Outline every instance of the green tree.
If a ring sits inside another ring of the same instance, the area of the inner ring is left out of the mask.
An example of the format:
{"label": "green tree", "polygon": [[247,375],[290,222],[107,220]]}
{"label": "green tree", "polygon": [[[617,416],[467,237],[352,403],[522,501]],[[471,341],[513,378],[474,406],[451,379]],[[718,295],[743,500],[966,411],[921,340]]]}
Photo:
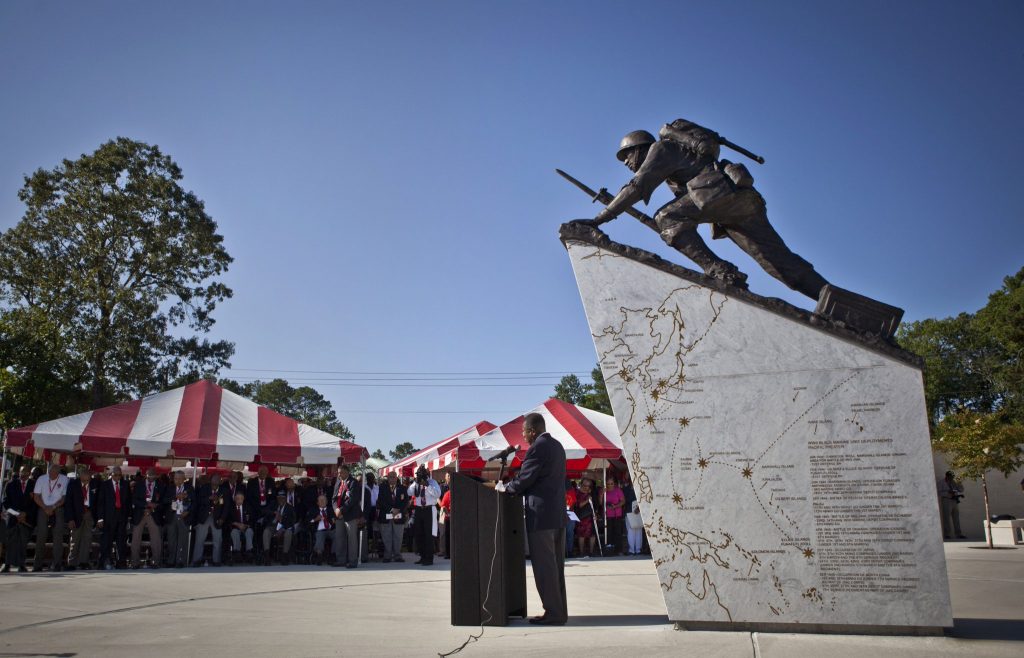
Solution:
{"label": "green tree", "polygon": [[980,330],[1001,346],[1000,352],[992,362],[989,369],[993,382],[1002,396],[1002,406],[1018,422],[1024,423],[1024,267],[1014,275],[1006,277],[1002,287],[990,295],[988,302],[977,314],[976,322]]}
{"label": "green tree", "polygon": [[569,374],[562,377],[559,383],[555,385],[554,397],[569,403],[611,415],[613,414],[611,405],[600,366],[596,365],[591,373],[592,383],[586,385],[574,374]]}
{"label": "green tree", "polygon": [[416,448],[409,442],[404,442],[395,446],[395,448],[389,451],[390,456],[392,461],[397,461],[416,452]]}
{"label": "green tree", "polygon": [[990,471],[998,471],[1006,477],[1024,465],[1024,426],[1013,422],[1006,412],[982,413],[970,410],[963,410],[948,414],[941,421],[935,431],[934,446],[945,455],[949,464],[961,477],[972,480],[982,480],[986,525],[989,529],[989,547],[992,547],[990,525],[991,517],[986,474]]}
{"label": "green tree", "polygon": [[371,455],[371,458],[387,461],[387,457],[382,450],[378,448],[373,451]]}
{"label": "green tree", "polygon": [[[228,341],[212,342],[198,337],[212,329],[215,304],[231,296],[231,290],[215,279],[225,272],[232,259],[224,248],[215,222],[205,211],[202,201],[181,187],[181,169],[157,147],[119,137],[74,160],[66,160],[51,170],[40,169],[27,177],[18,197],[27,205],[21,221],[0,236],[0,314],[35,336],[26,343],[51,348],[46,361],[58,364],[67,387],[88,386],[90,405],[94,408],[128,396],[146,394],[174,383],[212,373],[227,365],[234,348]],[[29,382],[30,363],[15,362],[4,364]]]}
{"label": "green tree", "polygon": [[570,374],[562,377],[560,381],[555,387],[555,393],[554,397],[571,404],[578,405],[582,403],[590,388],[582,383],[578,377],[574,374]]}
{"label": "green tree", "polygon": [[245,384],[229,379],[222,379],[217,383],[226,389],[250,399],[259,404],[303,423],[347,440],[354,440],[354,435],[348,427],[338,419],[331,403],[317,390],[309,386],[293,387],[285,380],[279,378],[264,382],[259,380]]}

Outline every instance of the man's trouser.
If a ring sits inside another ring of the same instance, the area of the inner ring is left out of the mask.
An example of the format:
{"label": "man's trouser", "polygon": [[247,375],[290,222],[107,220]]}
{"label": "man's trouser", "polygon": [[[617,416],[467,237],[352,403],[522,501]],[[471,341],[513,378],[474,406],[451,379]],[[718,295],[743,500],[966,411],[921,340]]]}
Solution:
{"label": "man's trouser", "polygon": [[175,566],[180,564],[182,565],[186,564],[189,539],[189,527],[187,522],[176,515],[167,524],[168,549],[170,560]]}
{"label": "man's trouser", "polygon": [[401,553],[404,523],[399,522],[386,521],[380,524],[381,534],[384,547],[384,557],[390,559],[401,558]]}
{"label": "man's trouser", "polygon": [[104,520],[102,534],[100,554],[100,562],[101,566],[105,566],[112,558],[112,549],[116,547],[117,551],[117,561],[124,561],[127,557],[127,535],[125,521],[120,515]]}
{"label": "man's trouser", "polygon": [[94,524],[93,518],[90,510],[85,508],[82,523],[70,532],[69,565],[76,567],[80,564],[87,565],[90,561],[91,549],[93,536]]}
{"label": "man's trouser", "polygon": [[292,529],[288,528],[277,531],[268,524],[264,529],[262,538],[263,544],[263,549],[265,554],[269,554],[271,547],[271,543],[272,537],[276,535],[283,536],[282,547],[282,555],[287,555],[290,551],[293,534]]}
{"label": "man's trouser", "polygon": [[429,563],[433,562],[434,550],[433,527],[433,512],[431,507],[416,507],[414,519],[414,533],[417,551],[420,557],[421,561]]}
{"label": "man's trouser", "polygon": [[8,527],[7,536],[5,564],[10,567],[21,568],[25,566],[26,560],[26,547],[32,530],[28,526],[18,522],[14,527]]}
{"label": "man's trouser", "polygon": [[958,537],[962,535],[960,524],[959,505],[958,501],[948,498],[941,498],[943,536],[947,538],[950,538],[950,520],[952,523],[953,536]]}
{"label": "man's trouser", "polygon": [[162,536],[160,527],[155,521],[152,514],[144,514],[139,523],[134,526],[132,533],[131,560],[134,565],[139,565],[143,530],[147,531],[150,544],[150,551],[153,564],[157,566],[161,566],[162,544]]}
{"label": "man's trouser", "polygon": [[203,523],[196,526],[196,538],[192,562],[193,565],[197,565],[202,562],[205,551],[205,543],[208,533],[211,534],[212,542],[212,562],[219,565],[221,560],[223,532],[221,528],[217,526],[212,516],[209,516]]}
{"label": "man's trouser", "polygon": [[567,610],[564,575],[565,531],[561,528],[548,530],[537,530],[527,533],[527,539],[530,555],[530,559],[535,579],[535,583],[545,611],[544,616],[556,620],[567,620]]}
{"label": "man's trouser", "polygon": [[[237,553],[241,551],[241,546],[242,532],[237,528],[232,528],[230,534],[233,551]],[[250,526],[244,530],[245,542],[245,547],[246,551],[252,551],[253,547],[254,529]]]}
{"label": "man's trouser", "polygon": [[736,205],[742,208],[733,215],[711,215],[698,208],[688,194],[682,195],[659,209],[655,216],[663,240],[695,262],[708,274],[720,269],[735,269],[735,267],[712,252],[697,232],[697,227],[703,223],[715,223],[738,246],[749,255],[768,273],[792,289],[816,299],[827,281],[816,272],[810,263],[792,252],[769,223],[763,199],[755,189],[738,191],[736,195],[743,195],[744,202],[737,201]]}
{"label": "man's trouser", "polygon": [[359,540],[358,520],[345,521],[339,517],[336,524],[334,534],[334,547],[333,547],[336,563],[345,562],[346,565],[354,565],[358,563]]}
{"label": "man's trouser", "polygon": [[[61,564],[63,556],[63,541],[65,524],[63,508],[58,507],[53,512],[54,521],[52,537],[52,567]],[[43,562],[48,534],[48,524],[49,518],[43,509],[39,509],[37,514],[36,541],[33,567],[40,567]]]}
{"label": "man's trouser", "polygon": [[314,552],[319,555],[322,555],[325,545],[326,540],[332,531],[328,530],[317,530],[313,533],[315,534],[314,543]]}

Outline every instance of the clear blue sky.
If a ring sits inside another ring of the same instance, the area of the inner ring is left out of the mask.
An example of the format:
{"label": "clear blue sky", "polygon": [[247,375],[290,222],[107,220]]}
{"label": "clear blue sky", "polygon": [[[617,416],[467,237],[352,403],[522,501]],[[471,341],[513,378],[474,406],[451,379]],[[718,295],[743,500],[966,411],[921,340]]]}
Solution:
{"label": "clear blue sky", "polygon": [[[372,386],[321,371],[425,373],[516,373],[589,371],[596,358],[567,258],[556,236],[559,223],[598,210],[552,172],[561,166],[593,186],[617,189],[629,176],[613,155],[621,134],[686,116],[767,157],[766,166],[750,165],[780,235],[834,283],[905,308],[909,320],[976,310],[1007,275],[1024,265],[1024,198],[1020,195],[1024,138],[1024,4],[1017,2],[687,2],[77,3],[10,1],[0,7],[0,230],[15,224],[24,212],[16,194],[26,173],[77,156],[118,135],[157,144],[183,167],[185,185],[205,201],[236,261],[225,279],[236,295],[218,309],[214,336],[236,342],[233,377],[285,375],[323,390],[364,445],[386,449],[406,439],[419,447],[484,418],[500,423],[545,400],[558,378],[478,381],[475,386]],[[712,246],[750,273],[752,290],[807,305],[722,240]],[[607,227],[613,238],[674,257],[653,233],[625,216]]]}

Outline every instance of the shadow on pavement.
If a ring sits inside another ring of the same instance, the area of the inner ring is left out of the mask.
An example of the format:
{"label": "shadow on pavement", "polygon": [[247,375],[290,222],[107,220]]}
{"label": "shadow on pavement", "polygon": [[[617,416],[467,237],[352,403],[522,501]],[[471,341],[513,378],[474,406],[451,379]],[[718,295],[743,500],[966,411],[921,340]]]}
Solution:
{"label": "shadow on pavement", "polygon": [[1024,641],[1024,620],[1018,619],[991,619],[955,618],[953,631],[951,635],[958,638],[1012,641]]}
{"label": "shadow on pavement", "polygon": [[567,626],[576,627],[596,627],[600,626],[609,627],[644,626],[669,626],[670,623],[666,615],[588,615],[584,616],[570,615]]}

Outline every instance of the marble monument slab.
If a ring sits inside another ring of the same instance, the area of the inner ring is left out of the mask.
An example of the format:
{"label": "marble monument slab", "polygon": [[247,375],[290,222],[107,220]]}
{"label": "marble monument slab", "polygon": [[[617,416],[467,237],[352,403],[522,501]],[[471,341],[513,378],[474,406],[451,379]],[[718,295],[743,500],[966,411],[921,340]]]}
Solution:
{"label": "marble monument slab", "polygon": [[620,431],[670,619],[683,627],[699,628],[929,633],[953,625],[920,368],[912,357],[887,344],[857,341],[853,334],[814,326],[810,315],[781,302],[726,288],[696,272],[665,263],[652,254],[606,241],[603,246],[567,238],[568,250]]}

